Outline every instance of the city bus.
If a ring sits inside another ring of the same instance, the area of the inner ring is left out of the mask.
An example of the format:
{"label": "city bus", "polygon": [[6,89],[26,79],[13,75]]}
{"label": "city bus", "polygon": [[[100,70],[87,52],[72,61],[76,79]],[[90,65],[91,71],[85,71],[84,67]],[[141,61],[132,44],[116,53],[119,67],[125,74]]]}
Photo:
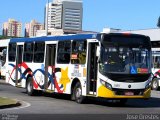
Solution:
{"label": "city bus", "polygon": [[9,39],[2,39],[4,40],[0,40],[1,44],[0,42],[0,78],[4,79],[6,75],[6,58],[7,48],[9,41]]}
{"label": "city bus", "polygon": [[10,40],[8,48],[8,54],[7,58],[8,62],[7,69],[6,82],[14,86],[19,87],[25,88],[29,96],[30,95],[34,95],[38,93],[37,91],[41,91],[53,93],[67,94],[71,94],[71,99],[76,101],[78,103],[83,103],[87,97],[99,98],[103,98],[115,101],[119,103],[125,103],[129,99],[137,98],[142,99],[148,99],[150,96],[151,90],[150,86],[151,82],[151,47],[150,38],[146,36],[133,34],[119,33],[98,33],[96,34],[78,34],[74,35],[52,36],[29,38],[14,38]]}
{"label": "city bus", "polygon": [[160,44],[160,41],[151,41],[152,47],[152,59],[153,63],[152,66],[152,81],[151,88],[154,90],[158,90],[160,87],[160,46],[159,48]]}

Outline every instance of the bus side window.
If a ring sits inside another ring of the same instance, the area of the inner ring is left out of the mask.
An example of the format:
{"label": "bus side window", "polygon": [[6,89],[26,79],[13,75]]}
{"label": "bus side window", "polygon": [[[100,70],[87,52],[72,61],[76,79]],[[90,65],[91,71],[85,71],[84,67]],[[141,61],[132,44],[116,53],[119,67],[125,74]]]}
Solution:
{"label": "bus side window", "polygon": [[8,58],[10,62],[15,62],[16,54],[16,43],[10,43],[9,46],[9,55],[8,53],[9,57]]}
{"label": "bus side window", "polygon": [[44,54],[45,46],[45,42],[36,42],[34,48],[34,62],[38,63],[42,63],[44,60]]}
{"label": "bus side window", "polygon": [[57,63],[62,64],[69,64],[70,60],[71,45],[71,41],[59,41],[58,44],[58,48],[57,59]]}
{"label": "bus side window", "polygon": [[82,41],[78,40],[80,41],[73,41],[72,43],[72,47],[71,62],[73,64],[85,64],[86,62],[86,48],[87,44],[86,40],[80,40]]}
{"label": "bus side window", "polygon": [[24,48],[23,61],[26,62],[32,62],[33,58],[33,43],[26,43],[24,44]]}

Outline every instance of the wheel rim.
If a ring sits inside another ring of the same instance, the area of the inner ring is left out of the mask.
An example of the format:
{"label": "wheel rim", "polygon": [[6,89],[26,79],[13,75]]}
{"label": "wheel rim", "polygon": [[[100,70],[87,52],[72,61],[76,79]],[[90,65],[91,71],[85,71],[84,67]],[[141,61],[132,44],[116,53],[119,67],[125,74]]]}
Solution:
{"label": "wheel rim", "polygon": [[27,90],[30,94],[31,91],[31,87],[32,88],[30,81],[27,86]]}
{"label": "wheel rim", "polygon": [[81,93],[81,88],[77,88],[76,90],[76,94],[75,95],[77,100],[79,100],[82,94]]}
{"label": "wheel rim", "polygon": [[155,81],[153,81],[153,88],[157,88],[157,82]]}
{"label": "wheel rim", "polygon": [[153,88],[157,88],[157,81],[153,81]]}

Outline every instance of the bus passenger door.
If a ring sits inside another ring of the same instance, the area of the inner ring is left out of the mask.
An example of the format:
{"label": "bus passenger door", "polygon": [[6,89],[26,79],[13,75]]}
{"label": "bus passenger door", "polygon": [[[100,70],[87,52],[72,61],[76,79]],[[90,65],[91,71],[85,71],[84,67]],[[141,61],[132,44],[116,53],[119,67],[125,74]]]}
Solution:
{"label": "bus passenger door", "polygon": [[96,94],[97,80],[97,61],[96,52],[98,43],[89,43],[88,48],[88,58],[87,73],[87,94],[97,95]]}
{"label": "bus passenger door", "polygon": [[16,80],[15,85],[20,87],[21,86],[22,74],[22,65],[21,67],[22,61],[23,49],[23,45],[17,45],[17,51],[16,56],[17,54],[16,59]]}
{"label": "bus passenger door", "polygon": [[55,72],[55,59],[56,49],[56,45],[54,44],[50,44],[46,46],[46,52],[45,67],[45,90],[49,90],[54,91],[54,86]]}

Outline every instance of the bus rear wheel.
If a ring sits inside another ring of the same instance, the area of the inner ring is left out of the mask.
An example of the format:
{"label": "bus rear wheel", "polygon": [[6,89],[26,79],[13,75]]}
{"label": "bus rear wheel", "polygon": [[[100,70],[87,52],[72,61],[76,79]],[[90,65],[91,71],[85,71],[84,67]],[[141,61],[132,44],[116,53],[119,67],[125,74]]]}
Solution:
{"label": "bus rear wheel", "polygon": [[82,91],[81,84],[78,82],[77,82],[74,88],[74,92],[73,90],[74,94],[73,92],[75,99],[76,102],[82,104],[80,103],[84,103],[85,99],[84,95],[83,97],[82,95]]}
{"label": "bus rear wheel", "polygon": [[156,79],[155,77],[152,81],[151,88],[152,86],[152,90],[158,90],[159,86],[157,77]]}
{"label": "bus rear wheel", "polygon": [[31,77],[29,77],[27,81],[26,87],[26,91],[29,96],[33,96],[35,92],[35,90],[33,88],[33,82]]}

